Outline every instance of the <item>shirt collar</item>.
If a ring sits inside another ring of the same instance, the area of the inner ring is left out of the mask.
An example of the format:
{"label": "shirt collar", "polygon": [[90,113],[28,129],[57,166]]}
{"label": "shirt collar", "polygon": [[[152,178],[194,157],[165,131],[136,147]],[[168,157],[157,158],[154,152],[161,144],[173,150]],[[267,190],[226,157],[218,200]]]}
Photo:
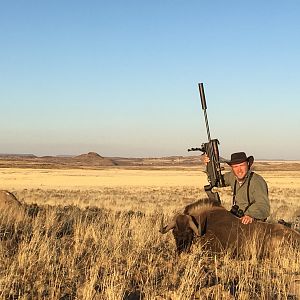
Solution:
{"label": "shirt collar", "polygon": [[237,183],[238,181],[239,186],[242,186],[247,180],[248,179],[251,172],[249,169],[246,175],[242,181],[240,181],[236,178]]}

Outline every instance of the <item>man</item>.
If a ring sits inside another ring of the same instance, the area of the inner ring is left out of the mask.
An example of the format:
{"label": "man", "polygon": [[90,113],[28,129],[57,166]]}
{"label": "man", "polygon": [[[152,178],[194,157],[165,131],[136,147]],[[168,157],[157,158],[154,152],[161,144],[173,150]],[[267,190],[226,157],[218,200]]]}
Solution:
{"label": "man", "polygon": [[[231,172],[224,173],[224,181],[226,186],[231,186],[233,193],[233,206],[231,212],[239,216],[243,224],[249,224],[253,222],[253,220],[266,220],[270,213],[270,204],[268,196],[268,189],[267,184],[263,178],[259,175],[250,170],[254,160],[253,156],[248,156],[243,152],[232,153],[230,161],[226,162],[231,166]],[[210,162],[207,155],[203,155],[202,160],[206,163]]]}

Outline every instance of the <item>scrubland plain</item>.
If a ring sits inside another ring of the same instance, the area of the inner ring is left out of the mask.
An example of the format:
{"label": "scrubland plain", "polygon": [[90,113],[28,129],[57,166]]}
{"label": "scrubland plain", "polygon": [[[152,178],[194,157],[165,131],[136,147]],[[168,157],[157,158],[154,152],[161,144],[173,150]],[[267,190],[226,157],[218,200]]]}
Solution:
{"label": "scrubland plain", "polygon": [[[206,176],[199,167],[172,167],[140,169],[134,168],[107,167],[102,169],[54,169],[0,168],[1,187],[15,194],[24,205],[27,213],[16,221],[8,211],[0,211],[0,299],[131,299],[276,299],[295,299],[300,293],[300,250],[292,248],[275,248],[272,256],[261,259],[253,250],[250,243],[248,251],[249,255],[238,259],[231,256],[230,251],[215,255],[204,251],[200,243],[195,243],[190,253],[177,256],[175,250],[175,243],[171,233],[162,236],[158,231],[162,214],[166,221],[175,213],[182,211],[185,205],[205,196],[203,186],[207,183]],[[298,165],[295,169],[264,170],[262,166],[258,171],[268,182],[272,209],[271,222],[276,222],[279,218],[291,222],[300,212],[300,171]],[[231,190],[226,188],[219,190],[224,206],[229,208],[231,204]]]}

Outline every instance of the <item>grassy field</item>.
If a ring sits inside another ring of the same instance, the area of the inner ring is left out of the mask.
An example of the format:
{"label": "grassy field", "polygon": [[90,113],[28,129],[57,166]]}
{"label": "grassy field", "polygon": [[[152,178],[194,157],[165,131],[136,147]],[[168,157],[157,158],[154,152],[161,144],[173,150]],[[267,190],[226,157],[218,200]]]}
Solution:
{"label": "grassy field", "polygon": [[[291,284],[297,287],[300,271],[300,251],[296,249],[274,249],[275,255],[261,260],[255,254],[240,260],[232,258],[228,252],[216,256],[204,251],[199,243],[194,245],[191,253],[177,256],[175,250],[175,243],[171,233],[162,235],[158,232],[162,213],[167,221],[175,212],[182,211],[185,205],[205,196],[203,186],[206,182],[206,175],[198,168],[152,168],[148,170],[111,168],[99,170],[75,170],[0,168],[1,189],[6,189],[14,193],[32,214],[39,213],[33,218],[26,214],[17,221],[3,210],[0,217],[0,299],[124,299],[128,300],[143,299],[294,299]],[[262,170],[258,172],[268,181],[272,211],[270,219],[274,222],[279,219],[291,220],[300,213],[300,170],[287,170],[266,171]],[[227,188],[219,191],[225,207],[230,207],[231,191]],[[35,203],[39,206],[29,205]]]}

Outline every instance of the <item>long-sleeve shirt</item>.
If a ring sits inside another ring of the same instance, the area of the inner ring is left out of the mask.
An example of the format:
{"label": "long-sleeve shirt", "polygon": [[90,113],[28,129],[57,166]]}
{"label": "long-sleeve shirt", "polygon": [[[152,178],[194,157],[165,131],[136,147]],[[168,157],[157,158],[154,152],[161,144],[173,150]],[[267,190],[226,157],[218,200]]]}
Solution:
{"label": "long-sleeve shirt", "polygon": [[[249,187],[249,202],[252,203],[245,213],[245,214],[250,216],[254,218],[263,220],[267,218],[270,214],[270,204],[268,196],[268,187],[266,181],[259,175],[253,172]],[[235,203],[244,211],[249,204],[247,194],[247,189],[249,178],[251,172],[249,171],[246,177],[241,185],[240,185],[232,171],[224,174],[224,180],[226,186],[231,186],[232,191],[234,191],[235,182],[236,182],[236,186]]]}

